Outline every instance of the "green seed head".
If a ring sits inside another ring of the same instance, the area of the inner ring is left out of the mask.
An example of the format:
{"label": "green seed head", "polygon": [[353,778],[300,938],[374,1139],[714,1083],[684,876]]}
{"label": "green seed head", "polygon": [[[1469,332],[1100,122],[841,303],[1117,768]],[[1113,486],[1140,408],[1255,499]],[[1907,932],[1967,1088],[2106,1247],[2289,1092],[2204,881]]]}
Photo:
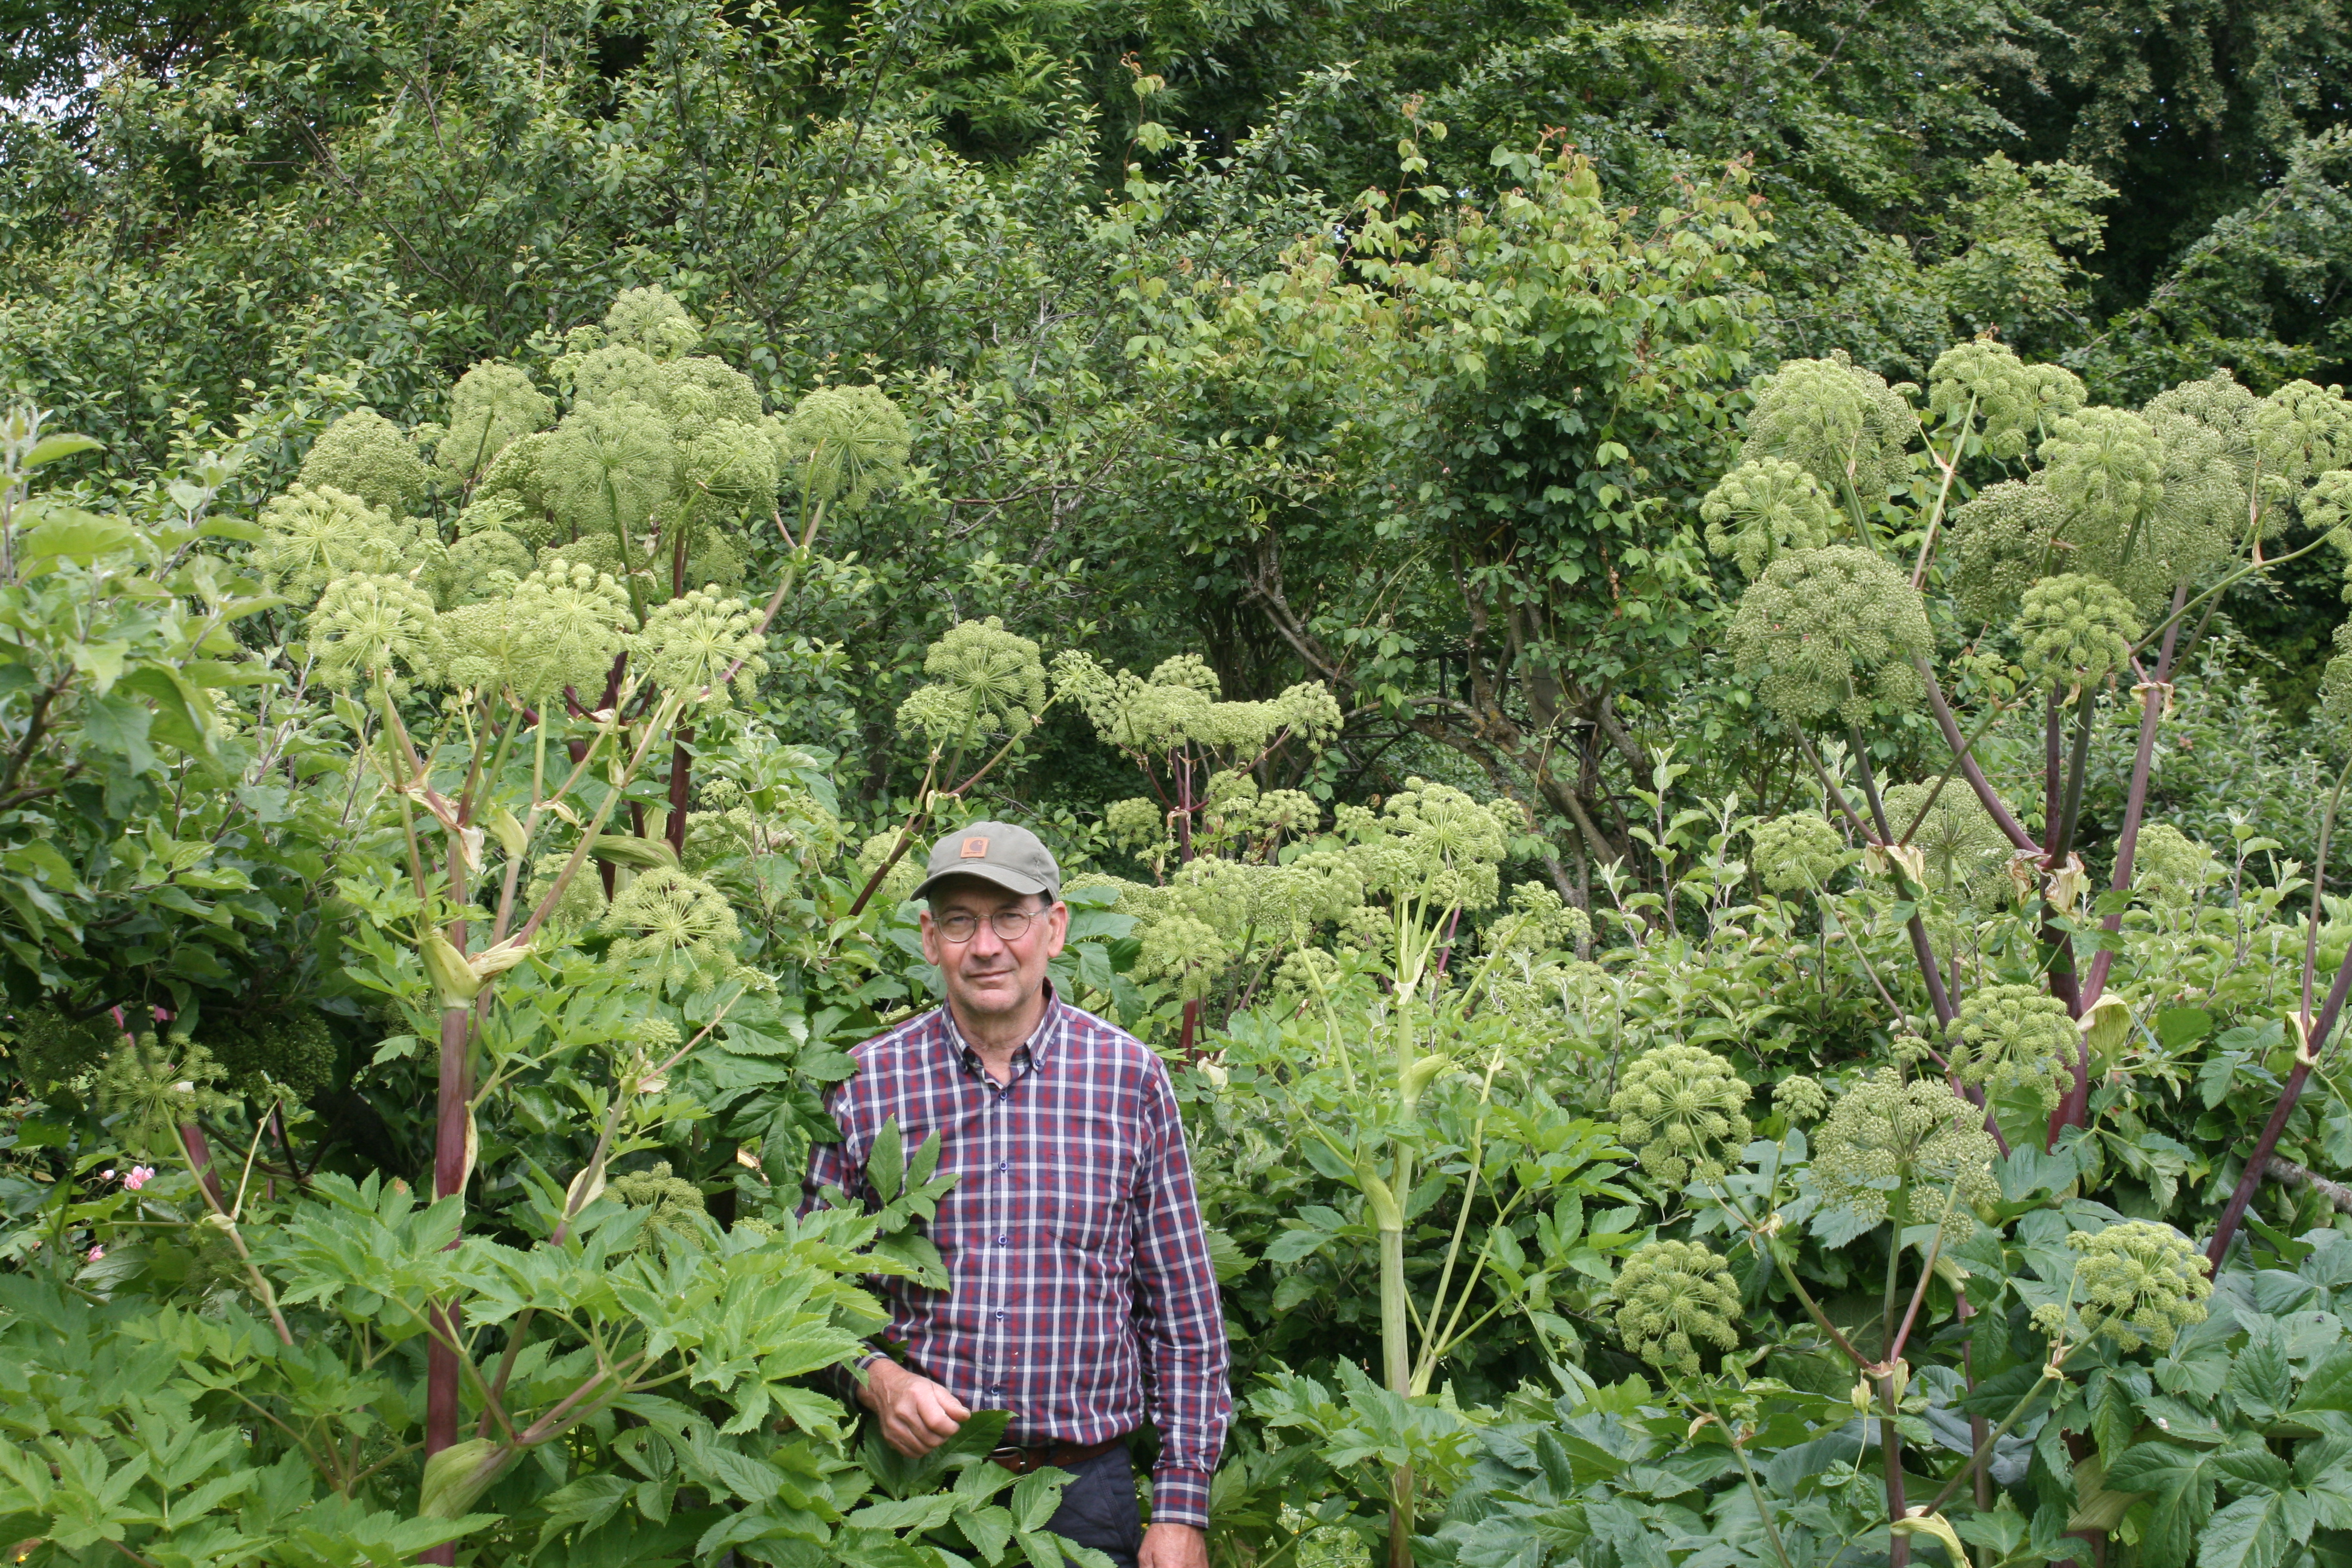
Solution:
{"label": "green seed head", "polygon": [[314,444],[300,468],[301,481],[313,487],[330,487],[357,497],[367,505],[397,515],[413,510],[425,493],[429,473],[405,433],[372,409],[362,406],[339,418]]}
{"label": "green seed head", "polygon": [[1816,1121],[1828,1110],[1829,1098],[1822,1085],[1811,1076],[1797,1074],[1782,1079],[1774,1087],[1774,1102],[1793,1125]]}
{"label": "green seed head", "polygon": [[2179,907],[2194,901],[2210,883],[2218,864],[2214,849],[2191,838],[2170,824],[2154,823],[2142,827],[2136,845],[2133,870],[2134,883],[2153,903]]}
{"label": "green seed head", "polygon": [[1814,1136],[1812,1174],[1826,1208],[1843,1210],[1871,1225],[1886,1218],[1894,1192],[1904,1187],[1932,1189],[1939,1201],[1944,1189],[1955,1187],[1960,1207],[1996,1201],[2000,1192],[1991,1166],[1997,1149],[1982,1126],[1985,1113],[1936,1078],[1906,1081],[1892,1068],[1883,1068],[1854,1084],[1838,1100]]}
{"label": "green seed head", "polygon": [[1853,858],[1843,835],[1818,814],[1801,813],[1768,819],[1752,828],[1753,858],[1759,878],[1766,888],[1781,894],[1823,889]]}
{"label": "green seed head", "polygon": [[1744,576],[1753,579],[1776,557],[1790,551],[1822,548],[1832,542],[1835,521],[1831,500],[1812,476],[1794,463],[1780,458],[1765,458],[1740,465],[1725,477],[1701,503],[1706,542],[1714,555],[1733,558]]}
{"label": "green seed head", "polygon": [[2170,1350],[2179,1330],[2204,1321],[2212,1287],[2190,1242],[2169,1226],[2132,1220],[2096,1231],[2070,1233],[2067,1244],[2082,1254],[2076,1267],[2074,1295],[2080,1319],[2088,1331],[2107,1334],[2126,1352],[2150,1342],[2159,1352]]}
{"label": "green seed head", "polygon": [[1626,1260],[1612,1288],[1616,1326],[1627,1349],[1663,1371],[1696,1376],[1702,1370],[1699,1348],[1703,1342],[1728,1352],[1739,1343],[1734,1325],[1742,1311],[1740,1295],[1722,1258],[1702,1245],[1669,1240],[1650,1243],[1635,1250]]}
{"label": "green seed head", "polygon": [[1866,719],[1875,700],[1907,708],[1925,694],[1912,661],[1933,645],[1923,600],[1903,572],[1874,552],[1850,546],[1833,546],[1783,554],[1742,595],[1727,637],[1738,672],[1758,677],[1761,695],[1782,717],[1800,722],[1832,716],[1853,723]]}
{"label": "green seed head", "polygon": [[2023,591],[2020,613],[2011,630],[2020,646],[2020,660],[2031,687],[2067,689],[2069,700],[2101,683],[2126,663],[2131,645],[2141,636],[2141,626],[2124,594],[2105,582],[2087,574],[2071,573],[2038,580]]}
{"label": "green seed head", "polygon": [[1966,997],[1952,1028],[1956,1038],[1948,1058],[1961,1082],[1995,1090],[2021,1085],[2032,1089],[2045,1113],[2056,1107],[2074,1065],[2082,1037],[2063,1002],[2029,984],[1996,984],[1979,988]]}
{"label": "green seed head", "polygon": [[1693,1180],[1718,1183],[1751,1132],[1745,1109],[1749,1089],[1724,1058],[1695,1047],[1675,1043],[1648,1051],[1630,1063],[1608,1109],[1618,1122],[1620,1142],[1638,1152],[1644,1171],[1664,1184],[1675,1187]]}

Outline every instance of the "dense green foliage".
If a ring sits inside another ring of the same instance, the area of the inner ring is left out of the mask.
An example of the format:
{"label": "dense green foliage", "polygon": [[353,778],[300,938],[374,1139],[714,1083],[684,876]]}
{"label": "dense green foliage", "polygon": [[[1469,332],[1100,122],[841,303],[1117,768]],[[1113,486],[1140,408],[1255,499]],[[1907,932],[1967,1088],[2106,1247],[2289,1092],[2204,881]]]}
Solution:
{"label": "dense green foliage", "polygon": [[836,1369],[879,1319],[864,1276],[933,1277],[934,1147],[877,1146],[872,1214],[843,1201],[795,1218],[799,1172],[853,1043],[934,997],[904,898],[929,837],[983,814],[1033,823],[1072,873],[1062,992],[1138,1031],[1177,1074],[1233,1334],[1237,1423],[1214,1488],[1214,1560],[1579,1568],[1972,1563],[2284,1568],[2352,1562],[2352,1193],[2340,1033],[2352,908],[2338,898],[2352,630],[2341,630],[2352,430],[2336,299],[2345,252],[2344,24],[2328,7],[1110,6],[47,6],[8,31],[0,137],[0,1542],[29,1563],[1050,1564],[1057,1478],[985,1464],[1001,1414],[917,1465],[856,1430]]}

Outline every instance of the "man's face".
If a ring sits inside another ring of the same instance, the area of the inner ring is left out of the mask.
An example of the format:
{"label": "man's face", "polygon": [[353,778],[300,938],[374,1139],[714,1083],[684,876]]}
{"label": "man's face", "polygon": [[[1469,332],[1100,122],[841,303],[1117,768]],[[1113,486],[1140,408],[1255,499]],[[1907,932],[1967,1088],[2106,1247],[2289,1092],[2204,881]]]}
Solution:
{"label": "man's face", "polygon": [[[1037,995],[1045,979],[1048,962],[1063,950],[1068,921],[1067,907],[1056,901],[1048,905],[1042,895],[1021,896],[975,879],[960,878],[935,889],[920,919],[925,956],[941,969],[950,999],[961,1012],[971,1016],[996,1016],[1017,1012]],[[1025,929],[1010,940],[998,932],[999,917],[1027,914]],[[951,940],[948,931],[968,919],[977,923],[967,940]]]}

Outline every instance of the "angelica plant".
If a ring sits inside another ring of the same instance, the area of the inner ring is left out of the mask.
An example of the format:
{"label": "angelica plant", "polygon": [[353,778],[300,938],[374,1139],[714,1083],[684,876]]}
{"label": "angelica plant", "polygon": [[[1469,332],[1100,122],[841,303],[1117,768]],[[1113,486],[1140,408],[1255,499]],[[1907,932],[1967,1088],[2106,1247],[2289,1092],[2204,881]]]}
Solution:
{"label": "angelica plant", "polygon": [[[871,857],[869,876],[848,910],[853,916],[861,911],[896,869],[925,828],[990,777],[1040,722],[1052,701],[1037,643],[1005,629],[999,616],[958,623],[927,650],[924,669],[931,679],[903,700],[896,717],[902,734],[927,742],[926,767],[908,818],[885,848]],[[985,759],[967,773],[963,767],[969,752],[989,742]]]}
{"label": "angelica plant", "polygon": [[[1338,735],[1342,720],[1337,701],[1321,681],[1295,684],[1269,701],[1225,700],[1218,676],[1196,655],[1178,655],[1161,662],[1147,679],[1124,669],[1109,672],[1085,653],[1071,648],[1057,655],[1050,670],[1055,700],[1070,703],[1085,715],[1097,735],[1138,767],[1157,803],[1165,839],[1180,865],[1222,847],[1244,847],[1259,862],[1271,858],[1283,837],[1311,830],[1321,815],[1310,797],[1287,790],[1260,806],[1254,775],[1293,742],[1308,756],[1319,752]],[[1163,875],[1169,854],[1148,825],[1150,806],[1139,796],[1120,805],[1118,829]],[[1189,1056],[1198,1031],[1202,996],[1186,997],[1179,1047]],[[1234,958],[1246,952],[1258,928],[1251,924]],[[1205,995],[1199,964],[1184,966]]]}
{"label": "angelica plant", "polygon": [[[1375,809],[1343,805],[1322,837],[1298,802],[1278,802],[1285,830],[1308,838],[1304,852],[1272,861],[1200,853],[1171,870],[1164,886],[1123,888],[1121,908],[1137,912],[1146,969],[1177,985],[1191,1014],[1223,969],[1246,955],[1244,1000],[1275,970],[1273,992],[1301,1047],[1266,1084],[1297,1139],[1360,1194],[1378,1259],[1381,1384],[1400,1401],[1424,1401],[1446,1360],[1486,1321],[1540,1299],[1545,1281],[1500,1258],[1496,1237],[1542,1187],[1537,1143],[1572,1136],[1563,1119],[1521,1113],[1496,1101],[1496,1084],[1514,1071],[1523,1027],[1498,989],[1535,943],[1590,931],[1552,890],[1501,888],[1517,807],[1417,777]],[[1265,799],[1228,779],[1207,791],[1197,847],[1253,840],[1265,820],[1237,828]],[[1407,1235],[1413,1213],[1450,1199],[1456,1217],[1431,1271],[1412,1268]],[[1096,692],[1097,720],[1143,725],[1156,706],[1201,708],[1131,684]],[[1391,1541],[1411,1541],[1417,1501],[1414,1464],[1390,1461]],[[1462,917],[1501,906],[1476,953]],[[1491,1215],[1484,1244],[1470,1241],[1473,1213]],[[1192,690],[1205,699],[1204,669],[1180,666]],[[1256,736],[1274,720],[1235,715]],[[1510,1118],[1513,1132],[1489,1134],[1489,1120]],[[1496,1152],[1516,1141],[1522,1152],[1509,1163]]]}
{"label": "angelica plant", "polygon": [[[378,952],[383,988],[418,1014],[418,1034],[438,1037],[434,1198],[463,1200],[473,1176],[476,1110],[511,1068],[484,1041],[502,976],[596,941],[605,966],[632,977],[646,1004],[713,1012],[763,981],[741,963],[742,930],[728,896],[679,863],[696,804],[691,771],[695,726],[726,722],[769,670],[768,632],[827,512],[861,506],[905,476],[910,435],[887,398],[873,388],[819,388],[782,416],[768,412],[751,379],[720,360],[695,355],[702,330],[675,298],[656,288],[623,294],[600,325],[573,331],[544,384],[520,365],[478,364],[451,389],[447,426],[406,433],[365,409],[344,416],[313,447],[298,485],[263,509],[254,561],[298,616],[298,649],[321,689],[354,698],[365,756],[402,847],[409,958]],[[457,1441],[461,1386],[502,1388],[503,1375],[467,1383],[463,1294],[434,1307],[428,1329],[425,1436],[428,1493],[460,1471],[479,1480],[551,1435]],[[761,526],[776,529],[787,558],[763,609],[739,594],[744,554],[733,541]],[[614,1087],[616,1105],[653,1096],[691,1040]],[[301,1066],[282,1042],[256,1039],[239,1071],[278,1075]],[[569,1216],[604,1183],[602,1152],[576,1178]],[[643,780],[668,758],[667,809],[647,812]],[[1046,681],[1032,647],[1019,696],[1041,707]],[[509,1334],[509,1358],[520,1350],[529,1315]]]}
{"label": "angelica plant", "polygon": [[1189,859],[1199,818],[1210,805],[1206,785],[1213,775],[1253,773],[1286,743],[1295,741],[1308,752],[1319,752],[1339,731],[1340,715],[1337,702],[1321,681],[1295,684],[1269,701],[1224,700],[1219,678],[1198,656],[1176,655],[1142,678],[1123,669],[1113,674],[1079,651],[1070,649],[1056,657],[1052,674],[1056,695],[1084,713],[1100,739],[1136,763],[1162,807],[1184,858]]}
{"label": "angelica plant", "polygon": [[1829,822],[1815,814],[1796,813],[1760,821],[1751,830],[1753,864],[1759,881],[1772,892],[1791,893],[1824,889],[1852,861],[1853,855],[1843,836]]}
{"label": "angelica plant", "polygon": [[[1999,1200],[1994,1140],[1984,1131],[1982,1111],[1937,1078],[1910,1079],[1893,1068],[1867,1072],[1833,1098],[1810,1075],[1790,1075],[1774,1089],[1774,1103],[1790,1123],[1818,1121],[1800,1191],[1791,1194],[1780,1152],[1757,1179],[1730,1176],[1746,1150],[1748,1087],[1724,1058],[1678,1043],[1652,1050],[1630,1063],[1610,1110],[1670,1213],[1685,1196],[1704,1197],[1716,1214],[1737,1223],[1755,1256],[1773,1268],[1826,1340],[1860,1376],[1854,1403],[1866,1413],[1875,1401],[1889,1523],[1909,1520],[1898,1417],[1910,1373],[1904,1358],[1948,1238],[1968,1237],[1975,1206]],[[1732,1350],[1741,1299],[1715,1256],[1697,1244],[1668,1240],[1634,1254],[1613,1291],[1619,1331],[1628,1350],[1680,1378],[1698,1375],[1702,1341]],[[1801,1193],[1841,1241],[1885,1225],[1890,1227],[1880,1325],[1881,1354],[1866,1355],[1832,1319],[1795,1270],[1792,1251],[1781,1238],[1784,1198]],[[1925,1252],[1906,1301],[1901,1267],[1914,1245]],[[1781,1141],[1780,1152],[1804,1145],[1793,1131]],[[1898,1538],[1893,1554],[1905,1557],[1908,1544]]]}
{"label": "angelica plant", "polygon": [[2075,1295],[2079,1317],[2086,1331],[2107,1335],[2126,1352],[2137,1351],[2145,1342],[2160,1352],[2170,1351],[2179,1331],[2206,1320],[2212,1286],[2189,1240],[2169,1226],[2143,1221],[2130,1221],[2095,1231],[2073,1231],[2066,1244],[2082,1255],[2076,1268]]}
{"label": "angelica plant", "polygon": [[[1836,359],[1791,361],[1758,383],[1758,406],[1738,460],[1703,506],[1711,544],[1749,576],[1727,637],[1735,665],[1791,734],[1831,804],[1904,909],[1917,974],[1911,1000],[1873,975],[1893,1010],[1923,1013],[1962,1048],[1947,1083],[1979,1100],[1987,1085],[2028,1084],[2052,1103],[2038,1140],[2051,1143],[2091,1116],[2088,1037],[2062,1035],[2101,1005],[2116,943],[2078,943],[2087,904],[2108,932],[2117,931],[2144,841],[2168,859],[2171,845],[2145,822],[2157,742],[2175,677],[2228,588],[2286,559],[2263,548],[2298,521],[2325,536],[2337,529],[2352,486],[2352,405],[2338,390],[2297,382],[2261,397],[2222,373],[2166,391],[2138,409],[2097,405],[2063,368],[2026,364],[1994,342],[1957,344],[1936,361],[1923,398]],[[2140,732],[2103,897],[2080,852],[2091,734],[2103,692],[2135,710]],[[2001,713],[2018,708],[2042,722],[2042,779],[2022,807],[1996,790],[1978,745]],[[1923,706],[1943,744],[1920,779],[1884,779],[1874,758],[1902,752],[1886,741]],[[1805,858],[1777,827],[1759,834],[1758,870],[1776,890],[1793,890]],[[1976,715],[1957,712],[1937,649],[1965,643]],[[1816,734],[1840,738],[1852,777],[1832,777]]]}

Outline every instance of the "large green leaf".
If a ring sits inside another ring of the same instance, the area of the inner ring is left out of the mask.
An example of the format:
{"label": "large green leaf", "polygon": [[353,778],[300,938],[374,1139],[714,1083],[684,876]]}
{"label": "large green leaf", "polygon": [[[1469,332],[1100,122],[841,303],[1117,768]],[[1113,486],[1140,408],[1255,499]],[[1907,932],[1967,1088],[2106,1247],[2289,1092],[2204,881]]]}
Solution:
{"label": "large green leaf", "polygon": [[2240,1499],[2213,1513],[2199,1533],[2197,1568],[2278,1568],[2293,1545],[2285,1520],[2284,1500],[2279,1493],[2266,1492]]}
{"label": "large green leaf", "polygon": [[2120,1491],[2144,1493],[2149,1497],[2149,1512],[2140,1545],[2146,1568],[2182,1568],[2189,1562],[2197,1533],[2212,1513],[2215,1484],[2205,1469],[2206,1454],[2168,1443],[2143,1443],[2126,1451],[2108,1466],[2104,1485]]}

